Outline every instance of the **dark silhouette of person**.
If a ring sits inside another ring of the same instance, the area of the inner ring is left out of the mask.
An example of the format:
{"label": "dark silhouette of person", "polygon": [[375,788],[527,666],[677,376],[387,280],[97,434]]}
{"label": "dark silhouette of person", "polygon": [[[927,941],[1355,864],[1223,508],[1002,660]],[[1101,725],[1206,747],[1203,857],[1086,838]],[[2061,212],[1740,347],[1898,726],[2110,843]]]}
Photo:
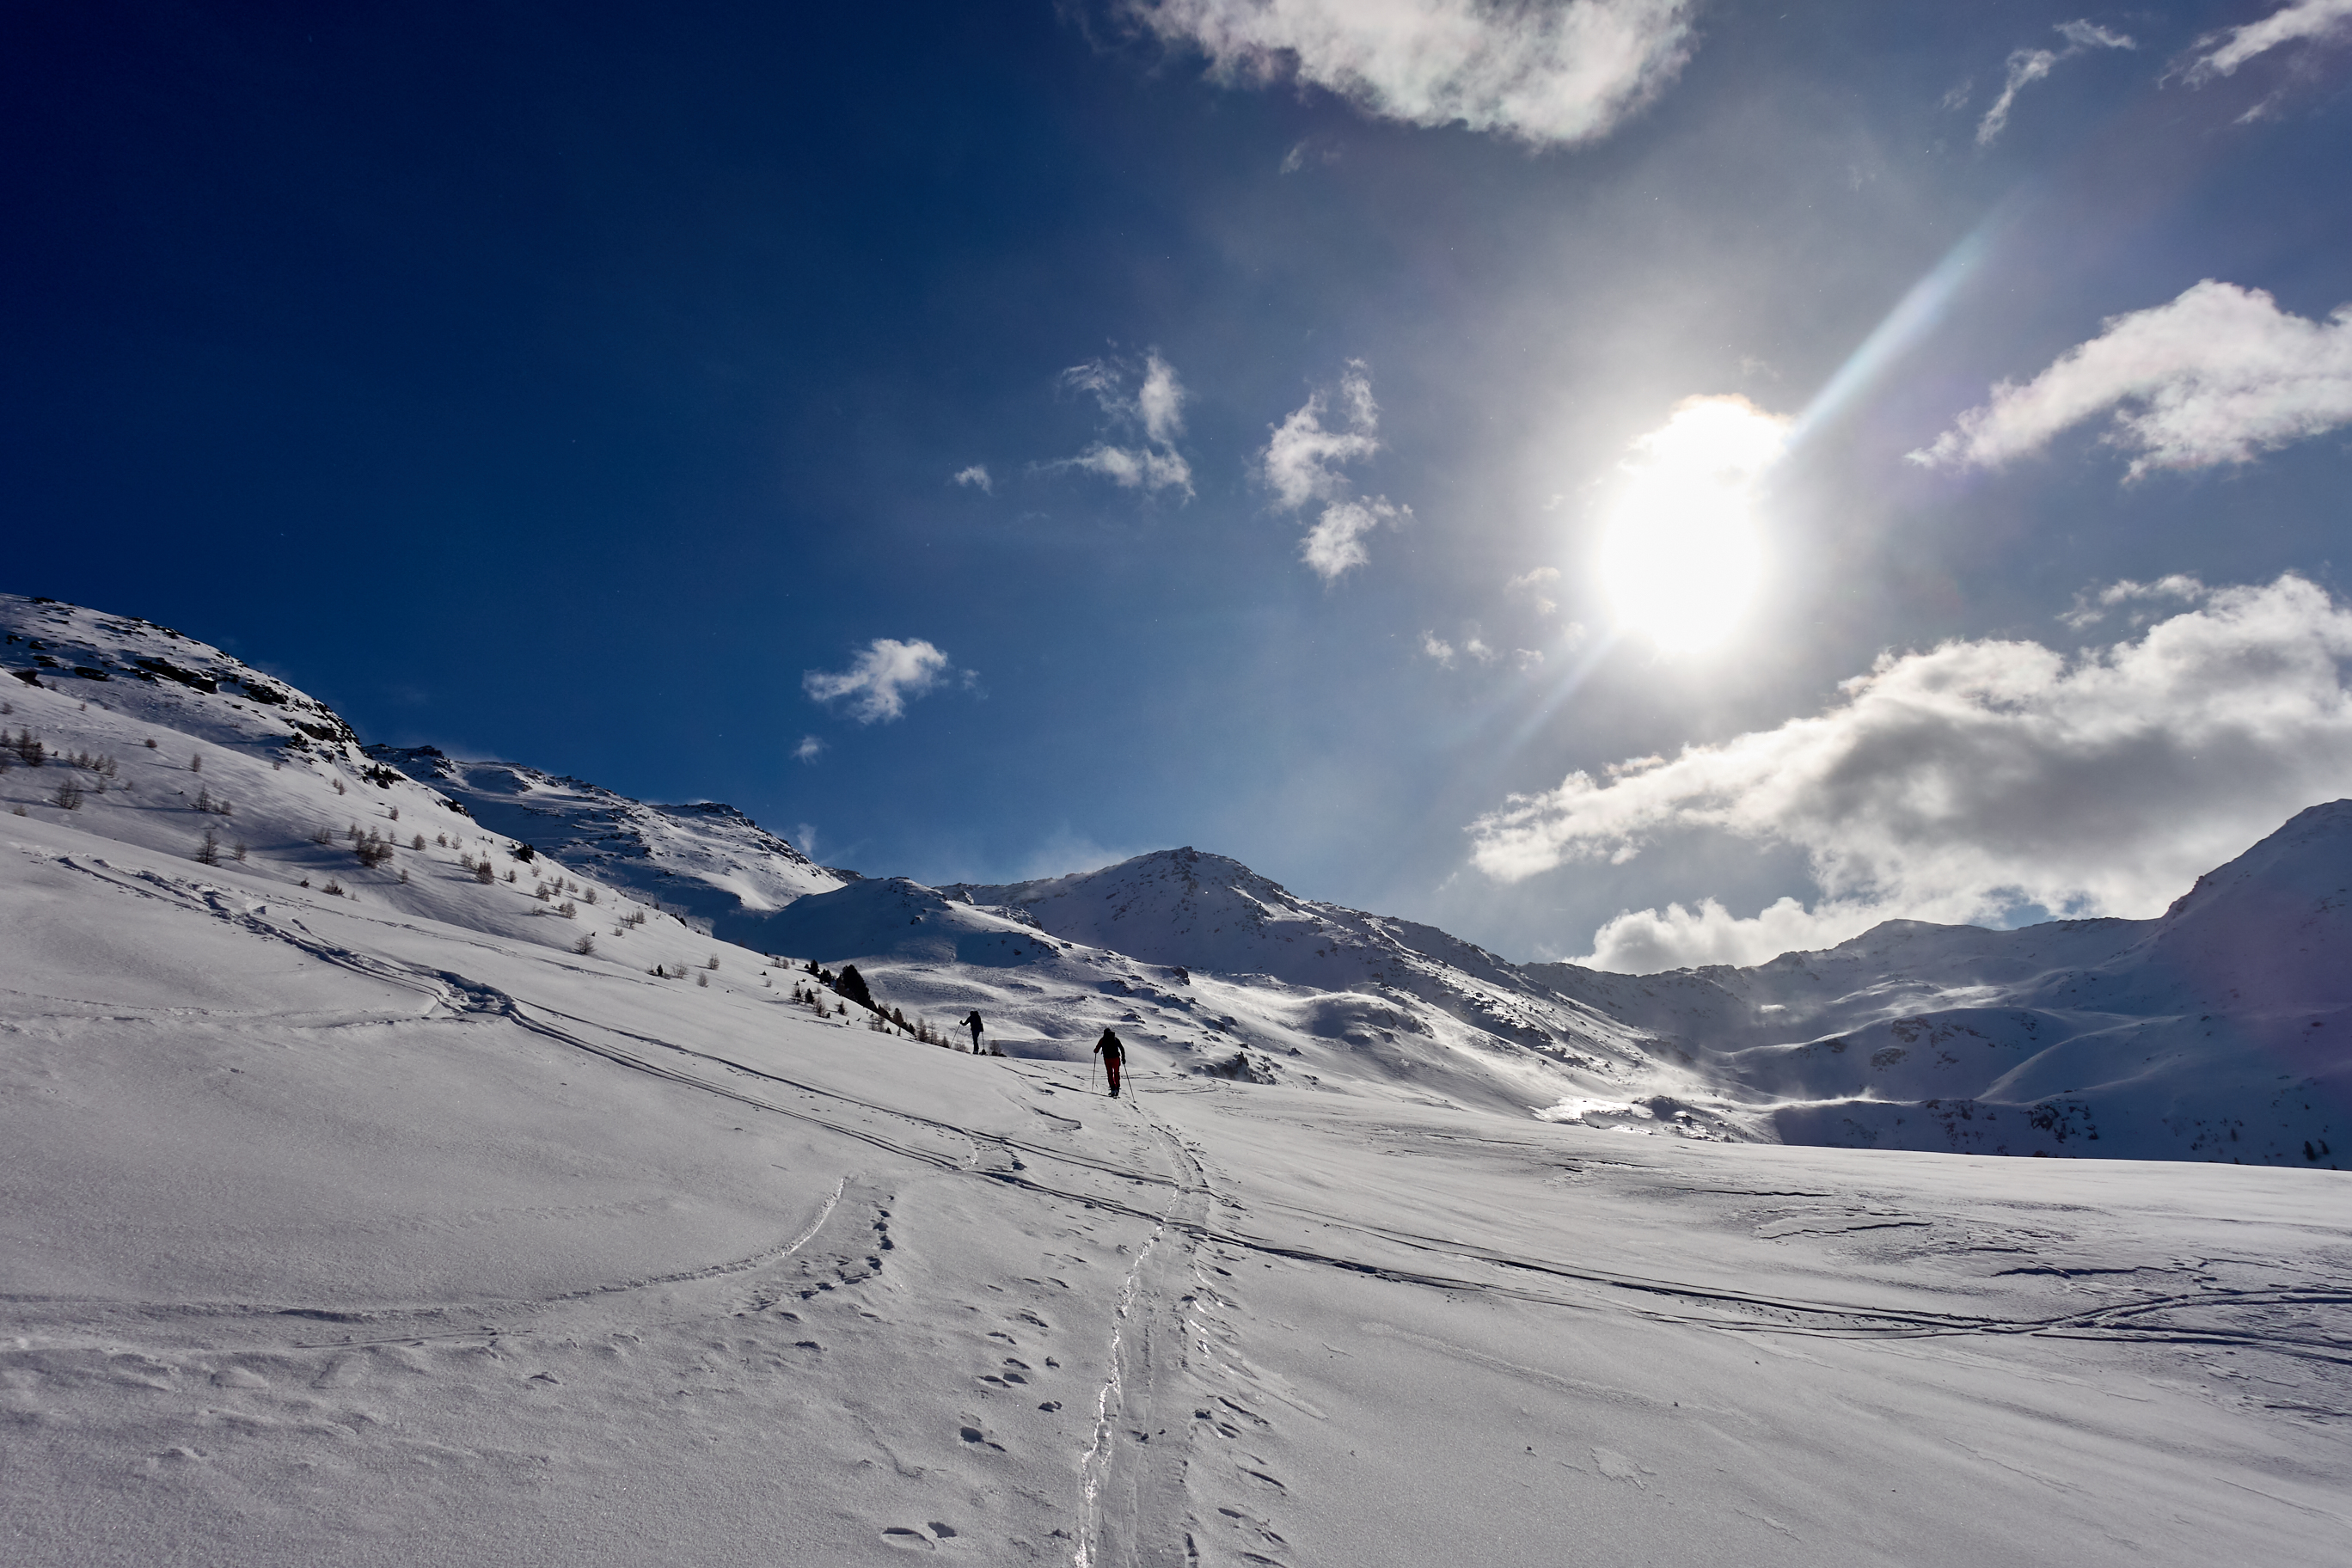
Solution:
{"label": "dark silhouette of person", "polygon": [[972,1040],[972,1054],[982,1054],[981,1039],[984,1027],[981,1015],[975,1010],[971,1011],[963,1025],[970,1030]]}
{"label": "dark silhouette of person", "polygon": [[1123,1044],[1114,1031],[1107,1027],[1092,1050],[1102,1057],[1108,1079],[1110,1097],[1119,1097],[1121,1068],[1124,1057]]}

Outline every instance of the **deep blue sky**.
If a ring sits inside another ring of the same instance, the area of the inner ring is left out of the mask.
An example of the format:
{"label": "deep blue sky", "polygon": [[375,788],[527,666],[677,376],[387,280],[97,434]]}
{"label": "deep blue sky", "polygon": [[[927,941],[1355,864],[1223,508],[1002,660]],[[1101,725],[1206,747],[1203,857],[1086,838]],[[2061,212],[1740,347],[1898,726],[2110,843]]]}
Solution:
{"label": "deep blue sky", "polygon": [[[1699,6],[1688,64],[1609,133],[1570,147],[1386,118],[1319,88],[1211,76],[1200,54],[1142,35],[1108,4],[900,6],[71,4],[13,5],[0,58],[1,502],[8,587],[143,616],[222,645],[336,704],[366,737],[521,760],[655,800],[719,798],[866,872],[996,880],[1185,842],[1235,856],[1305,894],[1433,921],[1516,957],[1580,953],[1614,912],[1716,895],[1744,917],[1778,894],[1818,895],[1793,839],[1687,833],[1510,882],[1470,868],[1468,825],[1515,792],[1816,713],[1877,655],[1956,637],[2086,641],[2053,618],[2105,583],[2189,573],[2215,586],[2300,573],[2333,590],[2352,460],[2339,427],[2240,463],[2126,479],[2088,423],[2007,469],[1928,472],[1905,460],[1990,393],[2208,277],[2271,293],[2282,312],[2318,320],[2352,298],[2352,48],[2305,42],[2193,87],[2177,70],[2201,35],[2263,17],[2267,2],[2102,13],[2022,4]],[[1733,640],[1703,655],[1610,638],[1591,555],[1616,465],[1686,396],[1729,394],[1796,416],[1913,288],[1965,242],[1931,321],[1774,470],[1765,591]],[[1271,429],[1355,362],[1369,374],[1384,449],[1346,469],[1352,489],[1412,509],[1336,582],[1310,571],[1258,465]],[[1045,466],[1124,433],[1064,371],[1155,353],[1181,378],[1191,497]],[[870,725],[803,692],[877,638],[926,639],[968,672]],[[2054,26],[2084,16],[2137,44],[2070,54],[2025,88],[1990,145],[1975,133],[2014,50],[2066,47]],[[1507,581],[1546,565],[1560,573],[1549,616]]]}

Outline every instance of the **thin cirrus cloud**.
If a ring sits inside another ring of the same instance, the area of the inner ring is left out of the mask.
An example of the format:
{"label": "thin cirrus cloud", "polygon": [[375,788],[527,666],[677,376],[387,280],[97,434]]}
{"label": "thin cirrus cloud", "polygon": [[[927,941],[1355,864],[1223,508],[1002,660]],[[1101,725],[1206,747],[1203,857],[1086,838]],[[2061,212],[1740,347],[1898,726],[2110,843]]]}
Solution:
{"label": "thin cirrus cloud", "polygon": [[1062,386],[1093,395],[1114,426],[1116,438],[1098,439],[1079,455],[1044,465],[1049,470],[1078,470],[1108,479],[1121,488],[1153,493],[1165,489],[1180,490],[1188,499],[1193,494],[1190,464],[1175,445],[1184,429],[1182,409],[1189,396],[1173,368],[1155,351],[1148,353],[1140,367],[1114,358],[1092,361],[1066,369],[1059,377]]}
{"label": "thin cirrus cloud", "polygon": [[2247,62],[2275,48],[2293,44],[2352,37],[2352,0],[2293,0],[2259,21],[2210,34],[2199,39],[2193,48],[2194,57],[2183,74],[2191,85],[2231,75]]}
{"label": "thin cirrus cloud", "polygon": [[1382,449],[1377,436],[1379,409],[1372,396],[1369,367],[1362,360],[1349,360],[1334,395],[1319,389],[1276,427],[1259,463],[1263,478],[1278,509],[1297,512],[1319,500],[1326,504],[1301,541],[1300,558],[1328,584],[1370,559],[1364,538],[1381,525],[1399,525],[1411,517],[1411,509],[1381,497],[1349,496],[1352,485],[1341,467],[1367,458]]}
{"label": "thin cirrus cloud", "polygon": [[2289,574],[2265,585],[2207,589],[2187,578],[2118,586],[2114,604],[2160,596],[2196,600],[2124,641],[2069,656],[2032,641],[1965,640],[1880,659],[1820,713],[1664,758],[1643,758],[1505,805],[1471,824],[1474,865],[1499,881],[1517,881],[1578,860],[1622,863],[1672,835],[1710,834],[1802,850],[1821,897],[1811,908],[1791,898],[1743,919],[1713,900],[1623,912],[1596,931],[1588,964],[1633,973],[1710,962],[1755,963],[1784,950],[1831,945],[1888,918],[1975,921],[2036,906],[2057,915],[2147,917],[2300,809],[2352,790],[2352,610],[2307,580]]}
{"label": "thin cirrus cloud", "polygon": [[2128,477],[2138,478],[2152,468],[2189,469],[2251,461],[2260,454],[2352,422],[2352,305],[2341,306],[2324,322],[2281,311],[2269,293],[2207,279],[2166,305],[2110,318],[2097,338],[2071,349],[2028,384],[1997,384],[1986,404],[1965,413],[1930,446],[1908,454],[1910,461],[1930,468],[1997,468],[2038,450],[2069,428],[2114,410],[2105,441],[2133,454]]}
{"label": "thin cirrus cloud", "polygon": [[[904,717],[908,702],[936,689],[953,674],[950,659],[943,651],[924,639],[876,638],[857,654],[845,671],[804,671],[803,692],[822,705],[843,704],[848,715],[861,724],[892,721]],[[806,741],[794,753],[805,761]]]}
{"label": "thin cirrus cloud", "polygon": [[2134,49],[2137,46],[2133,38],[2080,19],[2057,25],[2055,29],[2066,41],[2063,49],[2023,48],[2013,51],[2007,59],[2004,87],[1979,123],[1975,140],[1979,146],[1990,145],[2004,130],[2018,95],[2024,88],[2049,76],[2057,65],[2095,49]]}
{"label": "thin cirrus cloud", "polygon": [[825,742],[815,734],[803,735],[791,754],[797,760],[804,763],[813,763],[826,749]]}
{"label": "thin cirrus cloud", "polygon": [[1289,77],[1330,90],[1374,116],[1422,126],[1460,124],[1542,146],[1571,145],[1602,137],[1655,97],[1678,74],[1691,50],[1693,0],[1568,0],[1564,5],[1496,4],[1490,0],[1126,0],[1126,13],[1165,42],[1198,47],[1219,79],[1265,83]]}
{"label": "thin cirrus cloud", "polygon": [[992,476],[984,464],[973,464],[960,470],[951,476],[951,482],[959,486],[975,488],[987,494],[992,494],[993,485]]}

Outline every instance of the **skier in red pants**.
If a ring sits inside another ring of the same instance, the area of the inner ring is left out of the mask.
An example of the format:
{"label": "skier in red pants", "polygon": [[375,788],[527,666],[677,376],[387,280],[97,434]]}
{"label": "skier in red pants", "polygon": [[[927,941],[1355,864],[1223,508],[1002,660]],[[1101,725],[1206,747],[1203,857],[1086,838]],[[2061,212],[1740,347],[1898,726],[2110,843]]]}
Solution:
{"label": "skier in red pants", "polygon": [[1120,1071],[1124,1056],[1124,1047],[1118,1037],[1110,1028],[1107,1028],[1092,1049],[1102,1057],[1108,1078],[1110,1097],[1117,1098],[1120,1091]]}

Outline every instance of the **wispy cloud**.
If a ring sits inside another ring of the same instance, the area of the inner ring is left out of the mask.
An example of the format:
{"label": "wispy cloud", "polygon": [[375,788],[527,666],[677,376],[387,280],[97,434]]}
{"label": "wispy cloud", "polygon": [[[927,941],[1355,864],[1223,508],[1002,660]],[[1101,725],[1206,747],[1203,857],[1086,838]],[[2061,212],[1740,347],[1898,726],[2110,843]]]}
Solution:
{"label": "wispy cloud", "polygon": [[[1296,510],[1315,499],[1334,497],[1349,487],[1338,466],[1368,458],[1381,449],[1376,436],[1379,408],[1372,396],[1369,367],[1362,360],[1349,360],[1333,396],[1319,389],[1276,427],[1262,459],[1265,480],[1281,508]],[[1326,419],[1333,419],[1336,427],[1326,427]]]}
{"label": "wispy cloud", "polygon": [[952,476],[951,482],[959,486],[967,486],[979,489],[984,493],[992,494],[992,479],[985,465],[974,464],[958,471]]}
{"label": "wispy cloud", "polygon": [[1044,465],[1048,469],[1087,471],[1109,479],[1120,487],[1150,492],[1178,489],[1189,499],[1192,494],[1191,465],[1175,445],[1184,429],[1182,407],[1189,396],[1173,368],[1154,350],[1138,365],[1123,360],[1099,359],[1068,368],[1059,377],[1064,387],[1093,395],[1113,425],[1117,439],[1100,439],[1076,457]]}
{"label": "wispy cloud", "polygon": [[2286,45],[2352,37],[2352,0],[2293,0],[2262,20],[2201,37],[2192,47],[2193,58],[2183,74],[2191,86],[2231,74],[2256,57]]}
{"label": "wispy cloud", "polygon": [[1557,610],[1558,603],[1552,596],[1561,580],[1559,569],[1549,566],[1540,566],[1510,579],[1506,585],[1508,592],[1525,595],[1538,616],[1549,616]]}
{"label": "wispy cloud", "polygon": [[[1426,629],[1422,635],[1422,654],[1444,668],[1453,668],[1460,658],[1482,666],[1494,665],[1503,655],[1486,640],[1478,626],[1474,622],[1465,627],[1459,643],[1451,642]],[[1529,650],[1519,650],[1520,667],[1524,668]],[[1539,662],[1540,653],[1532,655]]]}
{"label": "wispy cloud", "polygon": [[827,749],[826,744],[820,737],[812,734],[804,735],[791,753],[796,760],[805,763],[812,763]]}
{"label": "wispy cloud", "polygon": [[[1627,912],[1596,932],[1593,963],[1650,969],[1693,962],[1758,962],[1786,947],[1835,942],[1886,917],[1970,921],[2035,905],[2054,914],[2148,916],[2302,807],[2344,794],[2352,775],[2352,612],[2310,581],[2289,574],[2266,585],[2209,590],[2201,604],[2156,622],[2135,638],[2071,658],[2033,642],[1970,640],[1882,658],[1821,713],[1664,759],[1638,759],[1596,778],[1580,772],[1542,795],[1515,797],[1471,826],[1474,864],[1496,879],[1514,882],[1574,861],[1625,862],[1668,836],[1706,832],[1803,850],[1822,900],[1809,910],[1791,900],[1743,919],[1708,903]],[[2171,590],[2134,584],[2117,601]]]}
{"label": "wispy cloud", "polygon": [[1376,116],[1426,127],[1458,123],[1542,146],[1572,144],[1603,136],[1671,82],[1690,53],[1692,0],[1569,0],[1564,4],[1497,4],[1491,0],[1126,0],[1126,12],[1166,42],[1196,45],[1222,78],[1264,83],[1289,76],[1330,90]]}
{"label": "wispy cloud", "polygon": [[2006,64],[2006,76],[2002,90],[1979,122],[1976,137],[1979,146],[1990,145],[2002,132],[2021,89],[2049,76],[2058,64],[2095,49],[2134,49],[2137,46],[2133,38],[2080,19],[2055,26],[2065,43],[2062,49],[2028,48],[2012,51]]}
{"label": "wispy cloud", "polygon": [[2116,409],[2106,442],[2135,453],[2128,473],[2136,479],[2152,468],[2191,468],[2251,461],[2259,454],[2352,422],[2352,305],[2339,307],[2326,323],[2281,312],[2269,293],[2207,279],[2168,304],[2107,320],[2099,337],[2070,350],[2027,384],[1998,384],[1986,405],[1965,413],[1930,446],[1908,456],[1926,467],[1998,467],[2041,448],[2061,431]]}
{"label": "wispy cloud", "polygon": [[1328,583],[1370,558],[1362,537],[1383,523],[1394,525],[1411,517],[1411,509],[1381,498],[1346,497],[1352,485],[1340,467],[1371,457],[1382,448],[1377,435],[1379,409],[1372,396],[1369,367],[1362,360],[1349,360],[1334,392],[1318,391],[1277,426],[1260,460],[1261,473],[1279,509],[1295,512],[1319,500],[1328,503],[1301,542],[1301,558]]}
{"label": "wispy cloud", "polygon": [[[2205,597],[2210,591],[2199,578],[2177,573],[2150,583],[2124,579],[2093,594],[2076,594],[2073,606],[2057,618],[2072,629],[2083,630],[2105,619],[2107,616],[2126,605],[2165,601],[2193,603]],[[2135,622],[2145,617],[2135,614]]]}
{"label": "wispy cloud", "polygon": [[1392,525],[1410,515],[1410,509],[1393,505],[1383,497],[1335,502],[1326,507],[1301,541],[1301,559],[1328,582],[1370,560],[1362,537],[1385,522]]}
{"label": "wispy cloud", "polygon": [[953,667],[946,653],[926,640],[877,638],[854,658],[848,669],[835,672],[808,670],[803,677],[803,691],[821,704],[844,703],[850,717],[862,724],[895,721],[904,716],[907,701],[930,692],[950,675]]}

